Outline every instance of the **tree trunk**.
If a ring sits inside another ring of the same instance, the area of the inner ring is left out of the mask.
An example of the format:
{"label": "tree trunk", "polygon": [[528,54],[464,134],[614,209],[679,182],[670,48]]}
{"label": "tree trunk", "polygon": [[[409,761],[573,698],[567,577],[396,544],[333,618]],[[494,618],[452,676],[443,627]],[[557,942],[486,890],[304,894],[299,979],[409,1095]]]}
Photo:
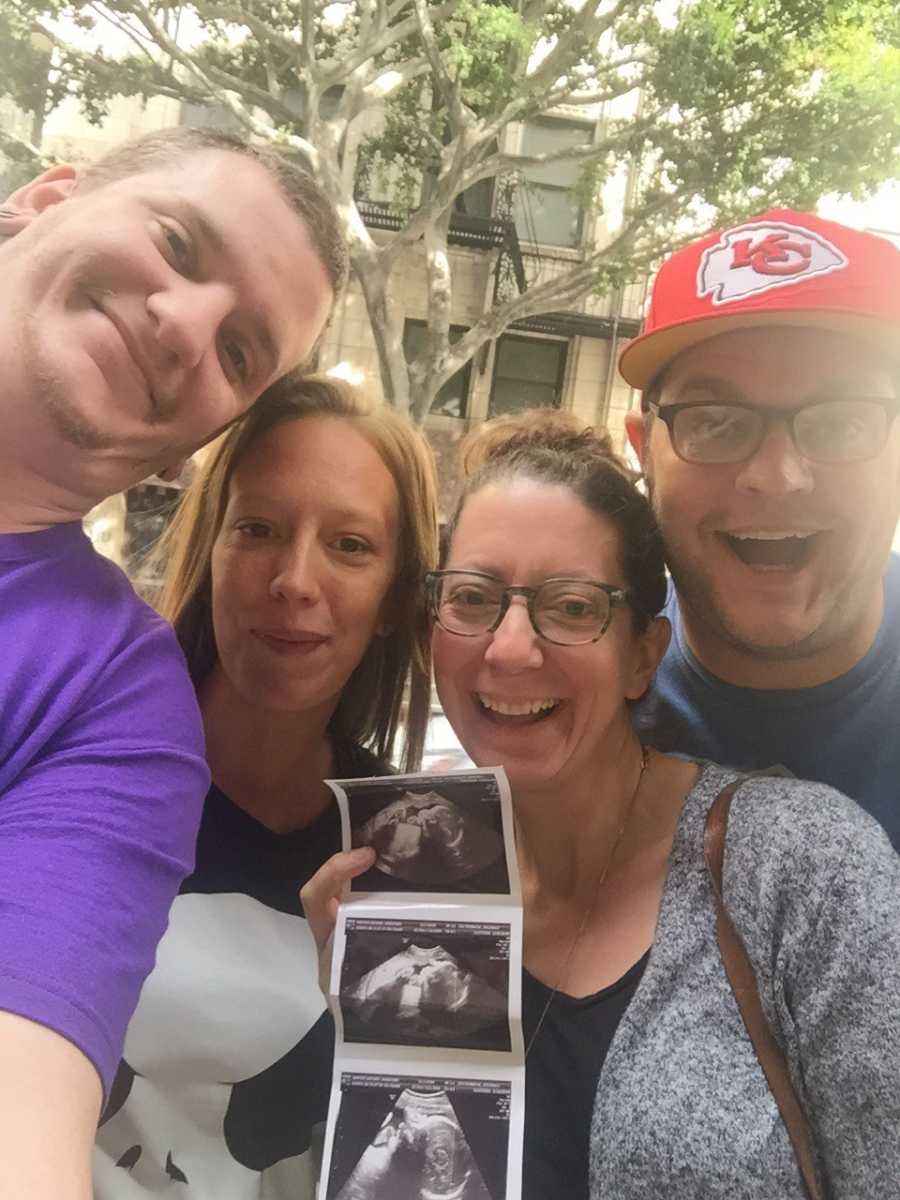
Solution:
{"label": "tree trunk", "polygon": [[361,285],[378,357],[384,400],[399,411],[406,414],[410,413],[410,379],[402,342],[402,323],[392,311],[389,296],[389,281],[382,269],[371,261],[361,261],[355,255],[354,268]]}

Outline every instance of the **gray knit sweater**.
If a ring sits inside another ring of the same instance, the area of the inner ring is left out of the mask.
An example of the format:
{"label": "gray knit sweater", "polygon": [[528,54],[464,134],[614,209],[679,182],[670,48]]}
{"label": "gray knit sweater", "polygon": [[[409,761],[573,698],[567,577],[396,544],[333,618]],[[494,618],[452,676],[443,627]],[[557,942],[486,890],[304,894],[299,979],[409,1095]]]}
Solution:
{"label": "gray knit sweater", "polygon": [[[786,1054],[816,1137],[826,1195],[832,1200],[897,1200],[900,1196],[900,861],[879,826],[857,806],[824,785],[756,776],[743,783],[732,804],[724,869],[724,899],[753,961],[766,1013]],[[718,793],[735,773],[708,764],[687,797],[675,837],[653,946],[644,976],[614,1038],[599,1081],[591,1134],[591,1200],[803,1200],[805,1194],[790,1142],[744,1027],[721,963],[715,935],[713,903],[701,851],[705,814]]]}

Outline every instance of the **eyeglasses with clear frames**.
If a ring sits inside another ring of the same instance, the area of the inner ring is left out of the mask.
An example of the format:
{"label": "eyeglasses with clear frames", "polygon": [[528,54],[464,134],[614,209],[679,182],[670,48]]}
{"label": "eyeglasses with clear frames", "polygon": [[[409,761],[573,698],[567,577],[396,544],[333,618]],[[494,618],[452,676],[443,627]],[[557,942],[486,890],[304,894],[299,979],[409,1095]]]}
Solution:
{"label": "eyeglasses with clear frames", "polygon": [[892,422],[900,409],[900,400],[886,397],[845,397],[820,400],[797,407],[760,408],[731,401],[716,402],[698,401],[661,405],[655,402],[648,403],[649,410],[666,425],[674,452],[685,462],[700,465],[736,464],[752,459],[775,423],[784,422],[799,456],[822,465],[852,464],[876,457],[885,446]]}
{"label": "eyeglasses with clear frames", "polygon": [[628,602],[629,596],[625,589],[604,583],[580,579],[560,578],[547,579],[537,587],[510,585],[491,575],[476,571],[447,570],[430,572],[426,577],[431,612],[442,629],[459,636],[475,637],[496,631],[507,613],[512,596],[524,596],[532,627],[540,638],[557,645],[574,646],[598,641],[608,629],[616,605]]}

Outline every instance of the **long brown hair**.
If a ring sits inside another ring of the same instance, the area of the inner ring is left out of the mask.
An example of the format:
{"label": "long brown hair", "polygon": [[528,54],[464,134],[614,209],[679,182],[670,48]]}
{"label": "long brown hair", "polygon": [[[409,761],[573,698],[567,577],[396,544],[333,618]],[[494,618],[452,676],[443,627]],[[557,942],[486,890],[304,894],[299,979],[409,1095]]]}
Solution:
{"label": "long brown hair", "polygon": [[185,494],[175,516],[157,548],[156,557],[164,563],[165,574],[156,607],[173,624],[197,687],[218,660],[212,621],[211,557],[227,504],[230,481],[239,462],[260,438],[281,424],[311,416],[327,415],[346,420],[370,441],[394,479],[400,501],[400,525],[396,573],[389,593],[394,631],[374,638],[345,686],[330,727],[335,734],[369,746],[381,759],[391,759],[407,686],[409,699],[401,764],[404,770],[416,770],[421,759],[430,707],[430,644],[421,580],[437,559],[436,481],[432,454],[424,437],[391,408],[375,406],[362,392],[339,380],[323,376],[286,377],[268,389],[251,410],[225,433],[211,450]]}

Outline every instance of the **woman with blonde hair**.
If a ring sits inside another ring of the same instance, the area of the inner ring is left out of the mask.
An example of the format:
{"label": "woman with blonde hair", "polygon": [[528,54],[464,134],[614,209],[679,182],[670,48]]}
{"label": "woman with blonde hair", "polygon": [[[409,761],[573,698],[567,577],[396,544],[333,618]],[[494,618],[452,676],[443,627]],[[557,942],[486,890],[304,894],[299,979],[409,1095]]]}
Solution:
{"label": "woman with blonde hair", "polygon": [[317,1137],[327,1112],[334,1030],[318,990],[315,946],[296,902],[299,888],[340,845],[338,817],[323,779],[385,774],[395,756],[405,695],[408,699],[397,762],[412,770],[420,759],[430,705],[428,630],[419,581],[436,559],[435,479],[425,439],[389,408],[375,407],[342,381],[314,377],[278,383],[213,447],[185,496],[161,547],[168,563],[158,606],[174,625],[199,695],[213,780],[199,835],[195,871],[183,886],[126,1041],[125,1054],[99,1133],[95,1167],[96,1200],[156,1196],[178,1181],[196,1200],[303,1200],[314,1195]]}

